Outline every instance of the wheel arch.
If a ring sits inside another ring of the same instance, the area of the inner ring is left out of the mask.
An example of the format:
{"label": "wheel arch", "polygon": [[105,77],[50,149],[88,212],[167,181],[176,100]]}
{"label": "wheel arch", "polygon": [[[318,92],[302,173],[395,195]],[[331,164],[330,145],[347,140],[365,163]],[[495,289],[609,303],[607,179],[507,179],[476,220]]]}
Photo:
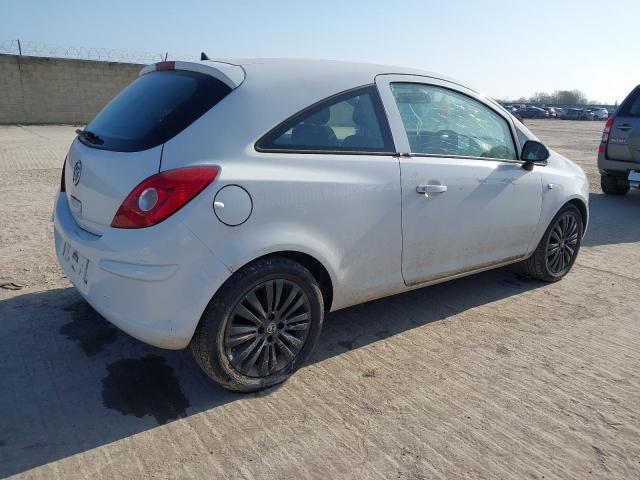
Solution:
{"label": "wheel arch", "polygon": [[563,205],[559,211],[567,205],[572,205],[576,206],[581,214],[583,222],[583,236],[586,232],[588,221],[588,209],[586,203],[580,198],[573,198]]}
{"label": "wheel arch", "polygon": [[323,263],[311,254],[295,250],[280,250],[267,253],[256,257],[244,262],[241,266],[234,270],[236,271],[264,258],[272,258],[276,257],[283,258],[287,258],[300,264],[306,268],[314,277],[318,281],[323,297],[325,312],[329,312],[333,303],[334,281],[329,271]]}

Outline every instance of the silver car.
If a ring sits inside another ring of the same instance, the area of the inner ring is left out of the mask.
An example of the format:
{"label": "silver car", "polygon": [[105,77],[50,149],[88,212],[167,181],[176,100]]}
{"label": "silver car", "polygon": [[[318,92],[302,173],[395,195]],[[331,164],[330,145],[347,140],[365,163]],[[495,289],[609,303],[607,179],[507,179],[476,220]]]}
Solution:
{"label": "silver car", "polygon": [[281,383],[305,362],[320,334],[326,312],[516,262],[528,276],[549,282],[561,280],[573,266],[588,219],[588,183],[580,167],[544,146],[529,130],[495,102],[473,90],[437,74],[396,67],[331,61],[266,59],[159,63],[145,67],[138,78],[110,103],[79,133],[69,150],[54,213],[54,238],[60,265],[83,297],[105,318],[133,336],[158,347],[180,349],[190,346],[197,362],[209,376],[231,390],[251,391]]}

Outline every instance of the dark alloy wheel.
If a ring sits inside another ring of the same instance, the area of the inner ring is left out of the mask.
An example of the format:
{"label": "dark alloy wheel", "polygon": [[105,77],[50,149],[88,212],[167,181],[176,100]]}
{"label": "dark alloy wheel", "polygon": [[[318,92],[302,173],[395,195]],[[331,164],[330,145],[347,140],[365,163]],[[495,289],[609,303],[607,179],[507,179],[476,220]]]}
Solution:
{"label": "dark alloy wheel", "polygon": [[322,292],[317,279],[302,265],[288,258],[268,257],[255,261],[236,272],[216,293],[203,314],[190,345],[193,354],[200,367],[214,380],[227,389],[246,392],[260,390],[282,382],[303,364],[315,346],[321,330],[324,314],[324,304]]}
{"label": "dark alloy wheel", "polygon": [[546,250],[546,257],[547,267],[550,272],[556,275],[560,275],[573,261],[577,248],[578,242],[578,238],[581,233],[578,229],[578,221],[571,211],[567,211],[560,216],[555,222],[548,238]]}
{"label": "dark alloy wheel", "polygon": [[225,328],[224,342],[226,357],[237,372],[250,377],[264,377],[280,372],[292,363],[302,348],[308,335],[311,323],[311,308],[309,298],[301,288],[292,281],[281,279],[275,279],[259,284],[246,293],[234,308]]}
{"label": "dark alloy wheel", "polygon": [[584,228],[582,215],[576,206],[572,204],[567,204],[559,211],[551,222],[533,254],[526,260],[521,263],[523,273],[533,278],[549,282],[554,282],[560,280],[569,272],[575,261],[579,251]]}

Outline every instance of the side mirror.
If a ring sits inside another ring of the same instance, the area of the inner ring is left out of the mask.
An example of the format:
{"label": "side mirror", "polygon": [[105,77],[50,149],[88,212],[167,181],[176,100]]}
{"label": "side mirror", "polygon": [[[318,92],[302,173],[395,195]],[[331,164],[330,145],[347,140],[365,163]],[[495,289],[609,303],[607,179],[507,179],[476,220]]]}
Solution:
{"label": "side mirror", "polygon": [[522,150],[521,159],[525,162],[522,167],[527,171],[531,171],[535,163],[544,162],[549,158],[550,153],[546,146],[539,142],[530,140],[525,143]]}

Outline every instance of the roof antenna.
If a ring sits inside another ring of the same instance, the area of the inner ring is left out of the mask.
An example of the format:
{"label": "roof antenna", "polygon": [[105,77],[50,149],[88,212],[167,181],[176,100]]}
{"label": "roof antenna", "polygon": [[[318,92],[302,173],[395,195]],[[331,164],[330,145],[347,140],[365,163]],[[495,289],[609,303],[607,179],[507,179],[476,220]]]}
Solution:
{"label": "roof antenna", "polygon": [[200,60],[203,61],[210,60],[210,59],[205,52],[201,52]]}

